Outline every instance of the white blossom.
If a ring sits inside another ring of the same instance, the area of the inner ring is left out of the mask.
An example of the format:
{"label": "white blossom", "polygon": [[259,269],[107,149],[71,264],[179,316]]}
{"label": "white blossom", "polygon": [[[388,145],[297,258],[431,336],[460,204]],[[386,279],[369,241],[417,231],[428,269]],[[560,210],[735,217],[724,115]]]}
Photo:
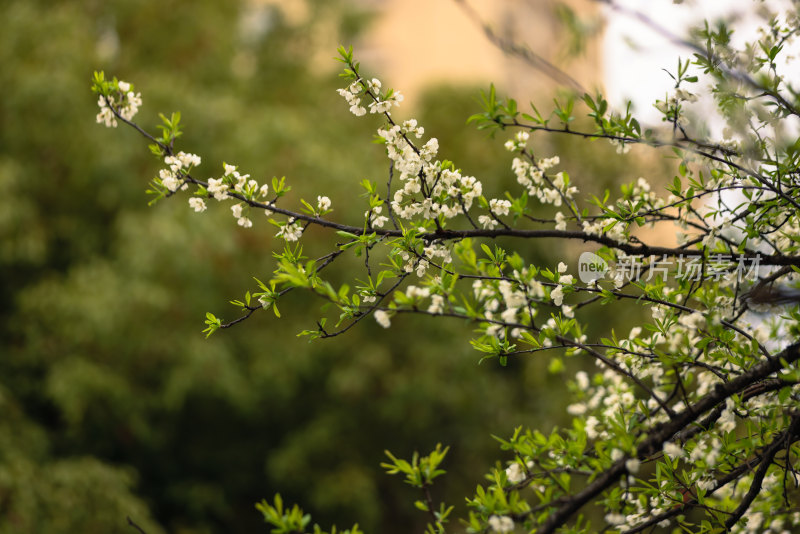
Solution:
{"label": "white blossom", "polygon": [[443,296],[437,294],[433,294],[431,298],[431,303],[426,311],[429,313],[436,314],[440,314],[444,312],[444,308],[445,300]]}
{"label": "white blossom", "polygon": [[176,158],[180,163],[182,167],[187,169],[201,165],[201,159],[198,155],[181,151],[176,156]]}
{"label": "white blossom", "polygon": [[214,178],[208,180],[208,185],[207,190],[216,200],[220,201],[228,198],[228,192],[229,187],[222,178],[218,179],[212,179]]}
{"label": "white blossom", "polygon": [[555,220],[556,222],[555,229],[561,231],[565,231],[567,227],[566,219],[562,212],[558,211],[555,215]]}
{"label": "white blossom", "polygon": [[406,296],[410,298],[427,298],[430,294],[430,289],[411,285],[406,289]]}
{"label": "white blossom", "polygon": [[497,220],[493,219],[490,215],[481,215],[478,217],[478,221],[484,229],[493,229],[499,224]]}
{"label": "white blossom", "polygon": [[523,481],[525,477],[525,473],[518,462],[513,462],[507,467],[505,471],[508,481],[512,483],[512,484],[516,484]]}
{"label": "white blossom", "polygon": [[512,518],[508,516],[502,516],[492,515],[488,520],[489,525],[493,532],[500,533],[508,533],[514,531],[514,522]]}
{"label": "white blossom", "polygon": [[191,208],[196,212],[204,212],[207,208],[205,202],[202,198],[196,197],[191,197],[188,201]]}
{"label": "white blossom", "polygon": [[170,191],[173,192],[177,191],[181,184],[180,180],[172,170],[166,169],[161,169],[159,172],[159,178],[162,185]]}
{"label": "white blossom", "polygon": [[594,439],[598,437],[597,427],[599,424],[599,420],[594,416],[589,416],[585,422],[585,429],[588,439]]}
{"label": "white blossom", "polygon": [[511,206],[511,202],[507,200],[491,199],[489,203],[491,211],[498,215],[508,215]]}
{"label": "white blossom", "polygon": [[571,415],[581,415],[585,414],[588,409],[585,403],[574,403],[567,406],[567,412]]}
{"label": "white blossom", "polygon": [[575,376],[577,384],[580,390],[585,391],[589,388],[590,383],[589,381],[588,374],[584,371],[578,371]]}
{"label": "white blossom", "polygon": [[317,206],[318,210],[323,211],[328,211],[331,205],[331,200],[326,196],[317,196]]}
{"label": "white blossom", "polygon": [[611,525],[620,525],[625,523],[626,519],[624,515],[617,513],[610,513],[605,516],[605,521]]}
{"label": "white blossom", "polygon": [[112,111],[108,106],[104,97],[100,96],[98,100],[98,104],[100,111],[96,117],[96,122],[102,124],[103,124],[107,127],[117,127],[117,121]]}
{"label": "white blossom", "polygon": [[629,458],[625,463],[626,470],[630,473],[635,474],[638,472],[641,464],[640,460],[633,458]]}
{"label": "white blossom", "polygon": [[231,210],[234,217],[238,219],[242,217],[243,209],[243,204],[239,203],[232,206],[231,205]]}
{"label": "white blossom", "polygon": [[560,163],[560,159],[559,156],[552,156],[554,157],[540,159],[537,163],[538,168],[542,171],[546,171]]}
{"label": "white blossom", "polygon": [[664,442],[663,449],[664,454],[674,459],[684,457],[684,452],[681,446],[673,442]]}
{"label": "white blossom", "polygon": [[501,319],[506,323],[516,323],[517,309],[515,308],[508,308],[501,313]]}
{"label": "white blossom", "polygon": [[301,226],[295,222],[291,220],[285,224],[281,225],[277,234],[276,233],[276,237],[281,237],[288,242],[294,242],[299,240],[302,235],[303,230]]}
{"label": "white blossom", "polygon": [[389,328],[391,324],[390,316],[386,311],[382,310],[376,310],[374,313],[374,317],[378,324],[384,328]]}
{"label": "white blossom", "polygon": [[564,295],[562,285],[558,285],[551,291],[550,296],[556,306],[561,306],[563,302]]}

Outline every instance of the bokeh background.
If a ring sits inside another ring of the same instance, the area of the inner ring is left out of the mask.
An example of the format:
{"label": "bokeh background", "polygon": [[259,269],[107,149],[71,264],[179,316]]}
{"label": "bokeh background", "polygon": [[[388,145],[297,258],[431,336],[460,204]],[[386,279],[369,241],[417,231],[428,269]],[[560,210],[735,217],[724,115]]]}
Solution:
{"label": "bokeh background", "polygon": [[[199,534],[268,531],[253,504],[280,491],[285,501],[301,503],[321,525],[358,523],[369,532],[420,532],[427,517],[413,509],[414,491],[379,469],[385,448],[402,457],[442,442],[453,447],[445,466],[449,473],[433,493],[464,511],[464,499],[502,455],[491,435],[508,436],[518,424],[544,429],[568,423],[564,381],[583,362],[569,362],[561,373],[542,357],[478,365],[479,355],[468,346],[472,325],[402,317],[387,331],[368,320],[342,337],[310,344],[293,334],[312,325],[319,303],[298,293],[281,304],[282,319],[263,313],[206,341],[201,332],[206,310],[231,320],[236,310],[225,303],[254,287],[250,277],[270,278],[272,251],[282,247],[264,218],[248,231],[237,227],[226,206],[213,205],[202,216],[190,211],[183,196],[148,208],[147,184],[161,166],[131,128],[109,130],[95,123],[96,99],[89,89],[93,69],[134,82],[145,100],[136,121],[153,131],[158,112],[181,111],[186,130],[177,148],[203,156],[198,176],[220,176],[224,160],[261,181],[285,175],[293,189],[286,202],[298,206],[300,196],[329,195],[337,219],[354,224],[365,211],[356,184],[363,179],[384,180],[388,167],[381,147],[369,143],[379,123],[373,118],[355,119],[337,94],[336,45],[353,44],[365,70],[407,94],[398,116],[417,119],[440,143],[442,156],[483,180],[487,196],[499,196],[514,184],[503,136],[492,138],[464,123],[479,108],[475,97],[493,79],[499,90],[548,109],[556,87],[544,75],[492,48],[472,21],[451,0],[390,2],[295,0],[281,2],[144,0],[0,1],[0,399],[0,533],[129,533],[128,515],[149,533]],[[601,86],[602,65],[592,39],[576,44],[570,20],[555,2],[472,2],[502,34],[527,42],[590,89]],[[564,168],[590,192],[636,177],[640,169],[605,143],[573,142],[568,138],[534,136],[534,148],[541,157],[559,154]],[[551,265],[578,257],[575,250],[552,242],[520,245],[528,262]],[[307,236],[309,250],[325,251],[331,235],[314,231]],[[357,258],[332,275],[341,279],[358,264]]]}

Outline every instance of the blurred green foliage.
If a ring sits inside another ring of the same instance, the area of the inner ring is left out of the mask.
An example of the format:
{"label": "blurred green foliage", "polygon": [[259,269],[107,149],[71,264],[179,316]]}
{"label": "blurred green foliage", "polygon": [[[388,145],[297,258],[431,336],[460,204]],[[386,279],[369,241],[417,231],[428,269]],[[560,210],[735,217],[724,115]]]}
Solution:
{"label": "blurred green foliage", "polygon": [[[145,100],[137,120],[152,130],[158,112],[181,110],[186,129],[180,148],[203,156],[199,175],[218,176],[224,160],[259,178],[286,175],[294,189],[288,200],[327,193],[340,220],[357,221],[364,210],[352,196],[360,179],[382,180],[388,168],[379,148],[368,145],[374,125],[351,117],[337,94],[336,62],[326,71],[310,65],[316,29],[333,24],[341,41],[349,43],[369,17],[340,2],[311,1],[308,20],[290,25],[276,8],[257,10],[235,2],[142,0],[52,2],[27,0],[0,3],[0,87],[0,353],[0,533],[129,533],[128,515],[150,534],[267,531],[254,503],[280,490],[287,502],[302,502],[320,523],[361,524],[367,531],[402,532],[420,528],[426,519],[409,505],[418,495],[380,472],[385,447],[402,457],[440,442],[452,445],[438,496],[463,509],[463,495],[477,483],[496,447],[489,434],[508,435],[516,424],[547,426],[567,423],[561,400],[549,391],[545,360],[514,361],[507,367],[481,366],[465,340],[469,325],[404,318],[387,332],[370,322],[335,340],[310,344],[291,335],[306,327],[318,303],[298,294],[280,321],[264,313],[207,341],[200,333],[205,310],[231,320],[235,311],[223,303],[251,289],[250,276],[268,277],[274,230],[258,219],[253,230],[240,230],[224,206],[198,216],[179,198],[148,208],[144,189],[159,167],[133,130],[108,131],[94,123],[96,104],[88,87],[94,69],[134,82]],[[419,107],[419,122],[442,141],[442,152],[499,193],[513,181],[501,143],[462,125],[475,108],[473,89],[443,88],[432,91]],[[570,149],[562,139],[545,139],[541,145],[561,153],[570,173],[597,173],[598,184],[632,172],[597,153],[578,153],[579,163],[566,163]],[[543,261],[557,262],[557,246],[545,253],[530,246],[526,252]],[[310,252],[326,253],[321,238]]]}

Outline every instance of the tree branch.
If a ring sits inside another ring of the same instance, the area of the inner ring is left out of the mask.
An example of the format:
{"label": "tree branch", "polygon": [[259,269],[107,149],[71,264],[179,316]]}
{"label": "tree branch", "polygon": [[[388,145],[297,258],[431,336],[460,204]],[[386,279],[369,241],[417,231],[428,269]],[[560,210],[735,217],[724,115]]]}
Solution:
{"label": "tree branch", "polygon": [[[786,348],[774,358],[763,360],[748,371],[728,382],[717,384],[713,391],[666,422],[656,426],[638,447],[636,456],[640,459],[647,458],[662,448],[663,444],[675,434],[686,427],[702,414],[730,396],[740,392],[752,384],[789,365],[800,359],[800,343],[795,343]],[[583,490],[568,498],[566,502],[556,509],[538,529],[536,534],[549,534],[565,524],[578,510],[616,482],[626,471],[625,464],[626,458],[616,462]]]}
{"label": "tree branch", "polygon": [[128,516],[127,519],[128,525],[136,530],[141,534],[146,534],[146,532]]}

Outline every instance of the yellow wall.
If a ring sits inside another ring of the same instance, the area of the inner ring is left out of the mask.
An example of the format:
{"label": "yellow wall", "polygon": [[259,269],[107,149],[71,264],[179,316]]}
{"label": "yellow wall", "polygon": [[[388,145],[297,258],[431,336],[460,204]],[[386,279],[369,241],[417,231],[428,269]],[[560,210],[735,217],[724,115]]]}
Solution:
{"label": "yellow wall", "polygon": [[[533,94],[550,94],[555,85],[550,79],[518,59],[510,58],[489,42],[483,31],[454,0],[386,0],[368,3],[379,11],[380,17],[361,43],[360,56],[365,64],[378,68],[391,84],[401,87],[411,97],[425,86],[439,82],[471,82],[485,85],[492,81],[509,93],[525,101]],[[558,65],[588,89],[593,89],[601,79],[600,47],[591,47],[584,58],[567,62],[563,56],[558,24],[553,12],[556,2],[549,0],[468,0],[469,5],[499,34],[527,45],[539,55]],[[582,16],[596,14],[594,3],[586,0],[576,0],[568,3]]]}

